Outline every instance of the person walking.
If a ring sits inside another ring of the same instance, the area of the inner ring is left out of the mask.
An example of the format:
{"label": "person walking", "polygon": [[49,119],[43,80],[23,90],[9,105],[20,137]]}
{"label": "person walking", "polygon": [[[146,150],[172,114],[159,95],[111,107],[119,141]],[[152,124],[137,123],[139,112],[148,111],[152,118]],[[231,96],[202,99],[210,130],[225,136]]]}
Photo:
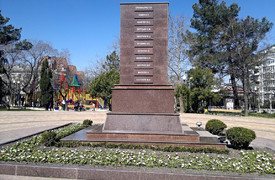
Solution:
{"label": "person walking", "polygon": [[65,112],[65,105],[66,103],[64,99],[63,99],[62,104],[62,108]]}

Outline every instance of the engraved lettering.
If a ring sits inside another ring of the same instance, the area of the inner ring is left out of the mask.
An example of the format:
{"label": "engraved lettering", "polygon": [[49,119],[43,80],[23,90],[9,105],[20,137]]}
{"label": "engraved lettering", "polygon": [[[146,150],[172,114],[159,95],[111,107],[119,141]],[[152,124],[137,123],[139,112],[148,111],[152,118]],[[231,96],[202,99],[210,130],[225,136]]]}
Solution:
{"label": "engraved lettering", "polygon": [[139,17],[149,17],[151,15],[147,13],[145,14],[138,14]]}
{"label": "engraved lettering", "polygon": [[151,31],[151,28],[149,27],[145,27],[147,28],[137,28],[138,31]]}
{"label": "engraved lettering", "polygon": [[137,42],[137,45],[142,46],[150,45],[150,43],[146,42]]}
{"label": "engraved lettering", "polygon": [[137,78],[136,81],[147,81],[147,82],[152,80],[148,78]]}
{"label": "engraved lettering", "polygon": [[138,74],[149,74],[149,72],[147,71],[138,71]]}
{"label": "engraved lettering", "polygon": [[151,38],[153,36],[149,35],[138,35],[135,37],[140,38]]}
{"label": "engraved lettering", "polygon": [[149,53],[150,51],[151,50],[143,49],[138,49],[137,52],[140,53]]}
{"label": "engraved lettering", "polygon": [[135,80],[136,83],[153,83],[153,82],[152,78],[148,77],[136,77]]}
{"label": "engraved lettering", "polygon": [[148,64],[137,64],[137,67],[150,67],[152,65]]}
{"label": "engraved lettering", "polygon": [[152,58],[150,57],[144,57],[146,56],[142,57],[138,57],[137,55],[136,59],[139,60],[150,60]]}
{"label": "engraved lettering", "polygon": [[153,10],[153,7],[151,6],[136,6],[135,9],[138,10]]}
{"label": "engraved lettering", "polygon": [[150,21],[137,21],[137,24],[150,24]]}

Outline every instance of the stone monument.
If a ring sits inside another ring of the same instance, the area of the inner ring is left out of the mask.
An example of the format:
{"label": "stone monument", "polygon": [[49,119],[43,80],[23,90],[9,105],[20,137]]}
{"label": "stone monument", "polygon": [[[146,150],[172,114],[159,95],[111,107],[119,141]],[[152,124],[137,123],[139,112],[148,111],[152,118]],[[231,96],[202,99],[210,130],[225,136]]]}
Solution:
{"label": "stone monument", "polygon": [[178,114],[174,114],[174,90],[171,85],[168,85],[168,3],[121,3],[121,31],[120,54],[120,84],[115,86],[112,90],[112,112],[108,113],[106,121],[103,128],[103,132],[146,133],[182,133],[181,123]]}
{"label": "stone monument", "polygon": [[[96,125],[86,131],[86,139],[83,139],[84,142],[104,142],[133,144],[166,145],[197,147],[214,147],[224,149],[225,145],[218,142],[217,137],[212,137],[212,135],[208,135],[200,129],[195,130],[189,127],[185,124],[181,124],[179,114],[174,114],[174,89],[168,83],[168,3],[121,3],[121,27],[120,62],[120,84],[116,85],[112,90],[112,112],[108,113],[104,125]],[[67,138],[63,141],[71,140]]]}

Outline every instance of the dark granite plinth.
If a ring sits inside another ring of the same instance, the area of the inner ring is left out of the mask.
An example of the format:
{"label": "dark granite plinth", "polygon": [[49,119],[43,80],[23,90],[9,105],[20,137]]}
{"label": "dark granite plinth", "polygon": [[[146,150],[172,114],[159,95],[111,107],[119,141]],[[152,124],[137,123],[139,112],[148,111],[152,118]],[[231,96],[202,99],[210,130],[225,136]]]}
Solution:
{"label": "dark granite plinth", "polygon": [[115,133],[120,132],[133,132],[154,133],[158,132],[159,133],[182,133],[182,129],[180,121],[179,115],[175,114],[133,114],[111,113],[107,113],[107,118],[104,125],[103,132],[111,132]]}
{"label": "dark granite plinth", "polygon": [[169,133],[165,134],[166,133],[160,134],[156,134],[151,132],[150,134],[142,133],[132,133],[128,132],[122,133],[110,133],[106,132],[98,133],[91,132],[91,133],[87,132],[86,137],[88,141],[102,141],[102,140],[110,142],[119,142],[144,143],[191,143],[200,143],[199,135],[197,134],[190,135],[180,134]]}
{"label": "dark granite plinth", "polygon": [[167,85],[167,86],[153,85],[149,86],[147,85],[140,86],[142,85],[117,85],[112,91],[112,111],[116,113],[128,113],[126,114],[133,113],[170,113],[170,114],[174,113],[174,90],[171,86]]}
{"label": "dark granite plinth", "polygon": [[[120,84],[124,85],[131,84],[159,84],[166,85],[168,81],[168,7],[168,3],[133,3],[129,4],[121,3],[121,30],[120,53]],[[150,70],[150,77],[147,77],[145,73],[144,75],[132,72],[137,71],[141,68]]]}

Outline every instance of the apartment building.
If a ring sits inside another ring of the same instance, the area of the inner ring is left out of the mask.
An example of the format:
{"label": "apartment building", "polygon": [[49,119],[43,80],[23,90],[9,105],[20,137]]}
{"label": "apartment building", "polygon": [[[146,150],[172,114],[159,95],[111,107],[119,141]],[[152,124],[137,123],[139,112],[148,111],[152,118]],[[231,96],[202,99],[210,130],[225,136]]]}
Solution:
{"label": "apartment building", "polygon": [[262,64],[255,69],[253,77],[254,81],[254,91],[257,95],[259,101],[261,105],[264,105],[264,103],[269,102],[275,101],[275,45],[274,45],[260,52],[264,54],[261,58]]}

